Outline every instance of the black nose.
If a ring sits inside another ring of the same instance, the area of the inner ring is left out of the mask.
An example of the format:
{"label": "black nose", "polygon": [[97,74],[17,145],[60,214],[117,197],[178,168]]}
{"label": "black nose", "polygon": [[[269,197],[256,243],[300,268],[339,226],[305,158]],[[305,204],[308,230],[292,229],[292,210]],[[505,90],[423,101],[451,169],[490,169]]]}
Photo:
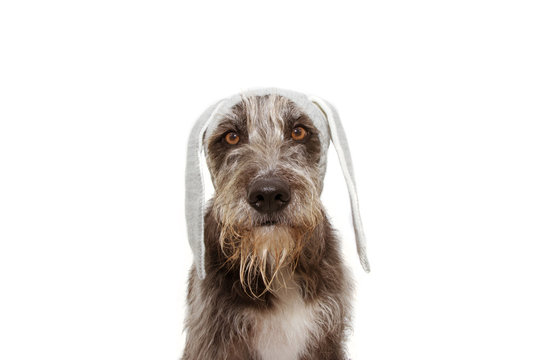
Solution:
{"label": "black nose", "polygon": [[287,205],[290,200],[290,194],[289,187],[286,182],[276,177],[269,177],[257,180],[251,183],[248,188],[248,201],[253,208],[262,213],[271,213],[279,211]]}

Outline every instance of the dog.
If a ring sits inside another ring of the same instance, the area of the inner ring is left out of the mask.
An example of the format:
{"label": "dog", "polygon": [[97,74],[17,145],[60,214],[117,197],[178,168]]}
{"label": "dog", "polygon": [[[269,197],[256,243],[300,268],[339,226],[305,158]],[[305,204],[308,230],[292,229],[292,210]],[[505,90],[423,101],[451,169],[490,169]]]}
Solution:
{"label": "dog", "polygon": [[215,123],[211,129],[201,128],[207,163],[216,193],[206,206],[204,217],[203,257],[204,277],[198,276],[196,266],[191,269],[188,283],[187,312],[185,323],[186,343],[182,360],[347,360],[345,341],[350,330],[352,282],[341,256],[339,243],[321,202],[326,151],[321,128],[296,102],[278,92],[241,96],[222,113],[214,113]]}

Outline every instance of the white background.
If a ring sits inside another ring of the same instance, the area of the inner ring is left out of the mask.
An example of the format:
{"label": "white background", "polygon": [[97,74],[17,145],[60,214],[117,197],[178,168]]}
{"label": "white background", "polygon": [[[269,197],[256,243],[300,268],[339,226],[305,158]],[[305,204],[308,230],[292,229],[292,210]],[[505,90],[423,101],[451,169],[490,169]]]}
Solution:
{"label": "white background", "polygon": [[360,201],[373,271],[363,275],[355,255],[347,196],[333,152],[323,196],[335,225],[341,231],[347,261],[357,277],[356,322],[349,346],[352,359],[540,359],[540,169],[540,10],[536,1],[263,1],[1,1],[0,6],[0,359],[142,359],[178,360],[183,346],[182,327],[186,279],[191,258],[184,227],[183,180],[187,134],[196,117],[212,102],[242,90],[260,86],[275,86],[308,92],[329,99],[337,106],[347,130],[355,163]]}

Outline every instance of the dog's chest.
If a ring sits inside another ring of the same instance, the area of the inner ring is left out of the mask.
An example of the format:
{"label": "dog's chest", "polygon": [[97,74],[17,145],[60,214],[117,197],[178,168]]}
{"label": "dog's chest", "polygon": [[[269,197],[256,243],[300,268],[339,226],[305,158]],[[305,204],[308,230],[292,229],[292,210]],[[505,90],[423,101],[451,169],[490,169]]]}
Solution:
{"label": "dog's chest", "polygon": [[302,298],[297,288],[281,289],[277,294],[275,306],[271,311],[264,313],[256,314],[254,320],[255,324],[254,329],[254,346],[261,360],[297,360],[306,349],[310,342],[316,337],[319,332],[319,328],[317,324],[317,306],[313,304],[306,304]]}

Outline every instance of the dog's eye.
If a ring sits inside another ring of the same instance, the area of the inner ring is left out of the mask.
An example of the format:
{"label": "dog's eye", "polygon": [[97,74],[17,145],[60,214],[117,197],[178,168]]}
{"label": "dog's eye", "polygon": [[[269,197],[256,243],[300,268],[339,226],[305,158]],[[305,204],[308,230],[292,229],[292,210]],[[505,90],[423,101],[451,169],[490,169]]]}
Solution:
{"label": "dog's eye", "polygon": [[296,126],[292,131],[291,136],[293,140],[298,141],[302,140],[306,137],[307,133],[307,132],[303,127],[299,126]]}
{"label": "dog's eye", "polygon": [[228,144],[232,145],[236,145],[239,141],[240,139],[239,135],[235,132],[228,132],[225,136],[225,140]]}

